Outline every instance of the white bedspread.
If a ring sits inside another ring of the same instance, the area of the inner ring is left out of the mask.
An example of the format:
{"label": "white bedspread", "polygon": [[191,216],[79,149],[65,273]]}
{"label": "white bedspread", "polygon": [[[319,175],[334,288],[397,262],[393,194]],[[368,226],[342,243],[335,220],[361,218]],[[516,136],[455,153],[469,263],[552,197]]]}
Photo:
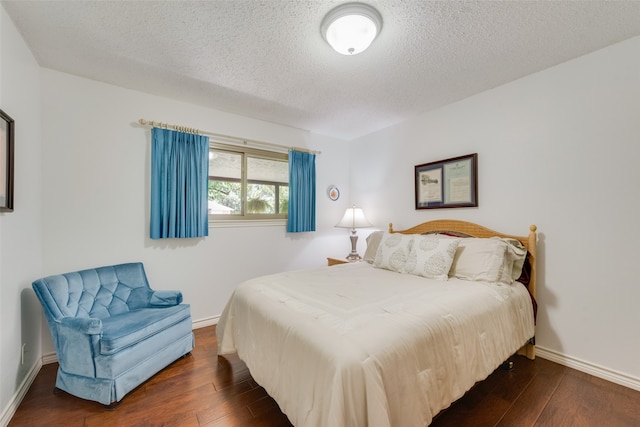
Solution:
{"label": "white bedspread", "polygon": [[236,353],[247,365],[254,379],[275,399],[296,427],[352,427],[361,426],[408,427],[428,425],[436,414],[461,396],[476,382],[485,378],[534,335],[533,309],[527,290],[522,284],[502,285],[457,280],[439,281],[378,269],[363,262],[260,277],[240,284],[228,303],[217,327],[219,354]]}

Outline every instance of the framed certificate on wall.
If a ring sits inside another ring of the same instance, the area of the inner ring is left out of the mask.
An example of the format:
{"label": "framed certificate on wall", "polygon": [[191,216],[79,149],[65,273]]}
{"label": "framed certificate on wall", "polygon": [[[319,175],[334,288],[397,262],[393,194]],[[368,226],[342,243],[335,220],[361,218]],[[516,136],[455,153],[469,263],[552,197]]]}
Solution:
{"label": "framed certificate on wall", "polygon": [[13,211],[14,170],[14,120],[5,113],[4,111],[0,110],[0,212],[9,212]]}
{"label": "framed certificate on wall", "polygon": [[478,207],[477,174],[477,153],[423,164],[415,165],[415,209],[423,209],[470,207]]}

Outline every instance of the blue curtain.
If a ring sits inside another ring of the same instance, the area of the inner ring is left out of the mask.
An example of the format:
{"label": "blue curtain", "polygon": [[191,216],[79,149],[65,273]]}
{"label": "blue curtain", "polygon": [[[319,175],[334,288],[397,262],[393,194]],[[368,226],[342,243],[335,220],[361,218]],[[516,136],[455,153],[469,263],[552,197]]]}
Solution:
{"label": "blue curtain", "polygon": [[316,187],[315,154],[293,151],[289,151],[289,199],[287,232],[304,232],[315,231],[316,227]]}
{"label": "blue curtain", "polygon": [[150,237],[154,239],[167,238],[185,238],[208,236],[208,195],[209,137],[157,128],[152,128],[151,199]]}

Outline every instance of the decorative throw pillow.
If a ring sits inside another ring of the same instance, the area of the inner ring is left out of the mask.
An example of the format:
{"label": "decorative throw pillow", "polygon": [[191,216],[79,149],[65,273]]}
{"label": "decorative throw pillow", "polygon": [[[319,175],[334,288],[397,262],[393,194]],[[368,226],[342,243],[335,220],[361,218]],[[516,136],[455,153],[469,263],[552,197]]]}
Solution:
{"label": "decorative throw pillow", "polygon": [[409,256],[405,265],[405,272],[411,274],[439,280],[448,280],[448,274],[461,239],[445,238],[441,238],[437,235],[415,235]]}
{"label": "decorative throw pillow", "polygon": [[389,233],[385,232],[382,236],[373,264],[374,267],[385,269],[398,272],[403,272],[406,261],[410,252],[414,236],[412,235],[397,233]]}
{"label": "decorative throw pillow", "polygon": [[363,260],[369,263],[373,263],[381,240],[384,233],[383,231],[376,231],[368,235],[366,239],[367,247],[365,253],[363,257]]}

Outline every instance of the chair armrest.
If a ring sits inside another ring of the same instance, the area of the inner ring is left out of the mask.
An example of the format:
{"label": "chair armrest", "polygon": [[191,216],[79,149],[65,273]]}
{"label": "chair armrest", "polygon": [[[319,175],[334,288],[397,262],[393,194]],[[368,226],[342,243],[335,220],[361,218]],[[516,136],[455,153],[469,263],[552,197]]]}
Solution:
{"label": "chair armrest", "polygon": [[82,333],[89,335],[94,335],[102,333],[102,323],[100,319],[94,318],[85,318],[65,317],[60,320],[61,325],[65,327],[76,331]]}
{"label": "chair armrest", "polygon": [[66,317],[59,320],[56,327],[56,351],[60,368],[67,373],[82,376],[91,377],[95,377],[95,367],[94,356],[99,354],[99,343],[102,333],[102,320],[95,318],[82,318]]}
{"label": "chair armrest", "polygon": [[174,306],[180,304],[182,301],[182,293],[179,291],[168,291],[162,290],[160,291],[154,291],[151,296],[149,304],[152,306]]}

